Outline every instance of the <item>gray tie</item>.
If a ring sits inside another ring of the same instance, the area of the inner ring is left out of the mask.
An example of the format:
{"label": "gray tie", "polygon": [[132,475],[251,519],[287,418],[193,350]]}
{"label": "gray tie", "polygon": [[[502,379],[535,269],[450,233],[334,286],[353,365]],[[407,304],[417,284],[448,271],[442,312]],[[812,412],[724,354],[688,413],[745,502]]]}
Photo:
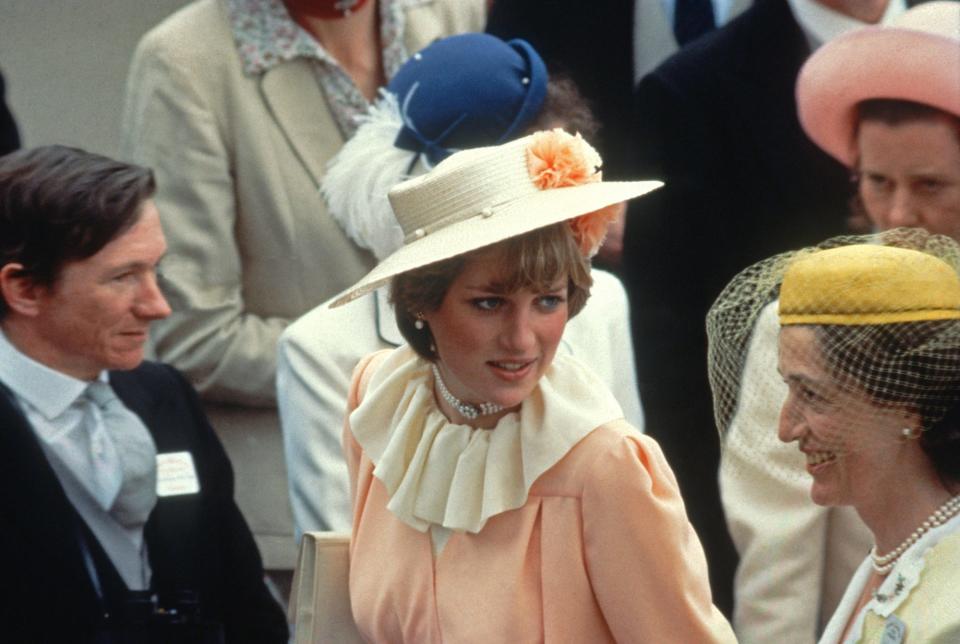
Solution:
{"label": "gray tie", "polygon": [[109,512],[121,525],[130,528],[143,526],[156,503],[156,448],[151,435],[138,416],[125,407],[107,383],[95,381],[88,386],[86,396],[99,407],[105,428],[113,440],[122,469],[122,481],[118,495]]}

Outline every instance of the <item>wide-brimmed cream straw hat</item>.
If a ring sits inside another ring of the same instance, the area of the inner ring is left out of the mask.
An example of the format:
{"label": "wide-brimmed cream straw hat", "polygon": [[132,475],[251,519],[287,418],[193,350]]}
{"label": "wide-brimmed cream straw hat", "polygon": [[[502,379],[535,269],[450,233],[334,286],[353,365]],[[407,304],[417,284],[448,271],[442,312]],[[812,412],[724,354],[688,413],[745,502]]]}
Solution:
{"label": "wide-brimmed cream straw hat", "polygon": [[577,239],[586,255],[590,254],[603,238],[595,233],[596,226],[577,225],[585,216],[597,214],[601,220],[607,207],[644,194],[661,186],[659,181],[603,182],[599,170],[601,160],[595,150],[580,137],[556,130],[533,134],[501,145],[460,151],[444,160],[428,173],[399,184],[389,191],[390,203],[404,234],[404,246],[384,260],[356,284],[333,299],[331,307],[340,306],[383,285],[396,275],[481,248],[559,222],[573,219],[575,238],[579,229],[598,239]]}
{"label": "wide-brimmed cream straw hat", "polygon": [[799,118],[808,136],[829,154],[852,168],[856,158],[855,134],[857,105],[867,99],[899,99],[923,104],[960,116],[960,1],[936,1],[919,5],[903,13],[887,25],[866,27],[849,32],[825,44],[811,56],[800,71],[796,87]]}

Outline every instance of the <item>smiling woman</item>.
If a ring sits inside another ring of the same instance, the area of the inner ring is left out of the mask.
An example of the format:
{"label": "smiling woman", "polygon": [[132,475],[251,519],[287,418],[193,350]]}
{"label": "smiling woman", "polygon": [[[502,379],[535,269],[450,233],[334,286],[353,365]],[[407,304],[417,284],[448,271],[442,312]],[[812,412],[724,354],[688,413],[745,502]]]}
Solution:
{"label": "smiling woman", "polygon": [[[905,625],[912,641],[958,641],[960,623],[954,606],[960,601],[953,578],[960,561],[960,247],[952,239],[916,229],[895,229],[875,236],[836,238],[814,248],[774,256],[747,269],[727,286],[708,316],[711,353],[710,373],[718,421],[728,443],[747,439],[734,421],[739,409],[753,407],[755,397],[770,395],[763,382],[745,379],[743,344],[749,340],[761,311],[779,293],[779,370],[788,391],[779,416],[779,440],[795,444],[805,459],[811,499],[819,505],[852,506],[872,533],[875,546],[854,575],[820,642],[879,641],[881,632],[892,624]],[[757,457],[770,452],[756,444],[752,446]]]}
{"label": "smiling woman", "polygon": [[354,517],[350,554],[350,591],[353,613],[362,634],[370,641],[413,642],[468,641],[733,642],[732,630],[711,601],[703,550],[686,517],[675,480],[656,443],[628,424],[615,398],[595,374],[572,356],[555,354],[567,321],[584,307],[591,286],[590,262],[620,202],[658,187],[658,182],[602,182],[599,157],[582,138],[556,130],[534,134],[497,147],[464,150],[442,161],[431,172],[395,186],[388,194],[406,243],[357,284],[334,301],[334,307],[389,282],[400,329],[411,345],[371,355],[358,366],[351,389],[343,438],[350,475]]}

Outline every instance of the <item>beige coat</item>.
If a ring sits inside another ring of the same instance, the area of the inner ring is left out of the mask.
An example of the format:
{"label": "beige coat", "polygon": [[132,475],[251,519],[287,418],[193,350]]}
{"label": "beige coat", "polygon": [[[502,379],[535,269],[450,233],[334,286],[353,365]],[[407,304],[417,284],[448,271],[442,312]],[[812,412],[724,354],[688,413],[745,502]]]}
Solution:
{"label": "beige coat", "polygon": [[[282,63],[257,76],[244,76],[223,0],[198,0],[171,16],[144,36],[134,55],[128,80],[123,122],[123,155],[154,169],[159,188],[156,200],[170,248],[162,267],[164,288],[175,314],[154,325],[152,338],[157,357],[183,370],[207,401],[207,410],[231,458],[236,472],[238,501],[256,537],[267,569],[293,568],[295,556],[280,433],[275,406],[276,342],[287,323],[354,282],[373,266],[373,258],[350,242],[327,212],[317,190],[325,164],[344,142],[328,109],[310,62],[303,59]],[[483,28],[483,0],[407,0],[405,43],[410,54],[438,37]]]}

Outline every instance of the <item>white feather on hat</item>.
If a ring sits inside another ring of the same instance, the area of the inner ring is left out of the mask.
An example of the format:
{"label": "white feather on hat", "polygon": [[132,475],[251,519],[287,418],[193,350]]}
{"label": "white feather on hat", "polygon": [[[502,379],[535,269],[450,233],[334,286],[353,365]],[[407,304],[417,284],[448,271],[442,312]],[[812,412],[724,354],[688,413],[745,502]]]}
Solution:
{"label": "white feather on hat", "polygon": [[380,89],[380,95],[365,114],[358,119],[359,126],[355,134],[328,163],[320,189],[327,202],[329,212],[349,237],[360,247],[371,250],[378,260],[382,260],[403,245],[403,233],[393,214],[387,195],[391,187],[411,177],[408,168],[414,157],[413,153],[395,146],[395,141],[403,123],[397,96]]}

